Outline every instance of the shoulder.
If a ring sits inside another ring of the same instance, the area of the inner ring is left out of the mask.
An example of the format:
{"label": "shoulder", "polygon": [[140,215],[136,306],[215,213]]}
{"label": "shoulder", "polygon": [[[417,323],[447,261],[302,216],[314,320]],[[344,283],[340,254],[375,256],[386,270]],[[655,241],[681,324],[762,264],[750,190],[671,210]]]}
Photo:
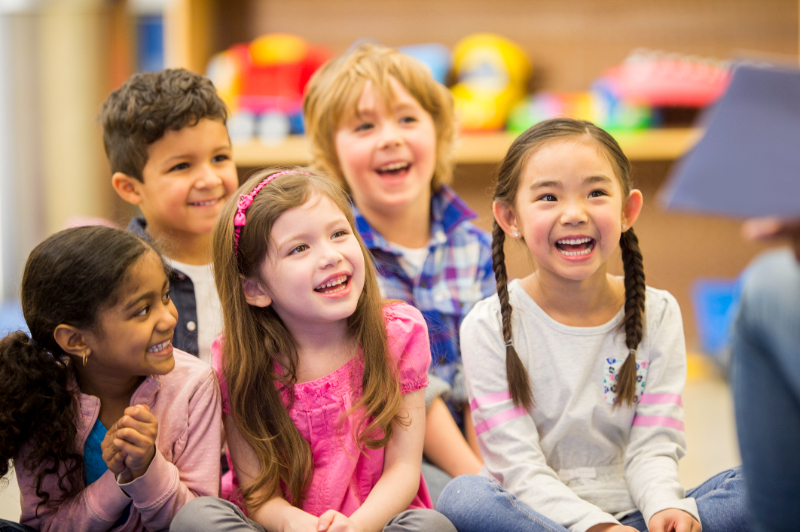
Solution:
{"label": "shoulder", "polygon": [[[488,327],[494,328],[496,324],[500,323],[501,317],[501,310],[498,294],[494,294],[475,304],[465,318],[462,324],[462,335],[466,331],[472,331],[476,326],[481,328]],[[511,285],[508,290],[511,291]]]}
{"label": "shoulder", "polygon": [[645,318],[648,323],[660,323],[672,316],[676,315],[680,319],[680,308],[678,303],[674,296],[667,291],[647,286],[645,294]]}
{"label": "shoulder", "polygon": [[161,377],[163,385],[178,385],[182,388],[187,389],[198,388],[214,377],[212,367],[198,358],[181,350],[175,349],[173,353],[175,361],[175,367],[171,372]]}
{"label": "shoulder", "polygon": [[420,311],[414,307],[402,301],[391,301],[384,304],[383,309],[383,314],[390,350],[394,351],[397,344],[405,344],[411,341],[414,336],[424,335],[426,339],[428,334],[426,322]]}

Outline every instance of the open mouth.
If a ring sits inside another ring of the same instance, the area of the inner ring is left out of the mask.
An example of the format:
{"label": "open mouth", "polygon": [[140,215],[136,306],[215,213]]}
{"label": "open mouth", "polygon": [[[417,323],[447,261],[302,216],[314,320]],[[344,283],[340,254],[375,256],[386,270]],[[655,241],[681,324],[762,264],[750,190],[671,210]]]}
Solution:
{"label": "open mouth", "polygon": [[386,165],[375,170],[379,175],[386,176],[394,176],[399,174],[409,169],[411,164],[407,162],[394,162]]}
{"label": "open mouth", "polygon": [[587,255],[592,252],[595,245],[595,240],[592,238],[584,237],[582,238],[569,238],[561,239],[556,241],[556,247],[561,254],[567,256],[578,256]]}
{"label": "open mouth", "polygon": [[346,289],[350,278],[348,275],[341,275],[329,280],[323,284],[315,288],[314,291],[323,294],[329,295],[338,293]]}
{"label": "open mouth", "polygon": [[171,342],[171,339],[165,341],[155,345],[150,348],[147,349],[147,352],[154,353],[160,352],[170,346]]}
{"label": "open mouth", "polygon": [[222,198],[217,198],[208,200],[203,201],[191,202],[187,203],[191,206],[196,207],[205,207],[212,206],[218,203],[221,199]]}

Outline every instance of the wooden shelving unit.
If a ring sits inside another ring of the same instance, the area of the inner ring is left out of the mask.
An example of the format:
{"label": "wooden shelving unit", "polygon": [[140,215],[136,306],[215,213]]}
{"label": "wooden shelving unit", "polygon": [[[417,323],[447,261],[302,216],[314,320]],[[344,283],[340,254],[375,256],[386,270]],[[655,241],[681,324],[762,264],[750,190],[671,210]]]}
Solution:
{"label": "wooden shelving unit", "polygon": [[[701,135],[700,130],[688,128],[669,128],[616,133],[615,137],[630,160],[635,161],[664,160],[673,160],[678,158],[694,145]],[[268,145],[255,140],[234,144],[234,157],[237,165],[241,167],[250,167],[276,165],[305,164],[309,162],[310,157],[305,138],[299,135],[289,137],[281,143]],[[489,164],[498,163],[503,157],[516,135],[505,132],[463,133],[456,144],[455,159],[456,164]]]}

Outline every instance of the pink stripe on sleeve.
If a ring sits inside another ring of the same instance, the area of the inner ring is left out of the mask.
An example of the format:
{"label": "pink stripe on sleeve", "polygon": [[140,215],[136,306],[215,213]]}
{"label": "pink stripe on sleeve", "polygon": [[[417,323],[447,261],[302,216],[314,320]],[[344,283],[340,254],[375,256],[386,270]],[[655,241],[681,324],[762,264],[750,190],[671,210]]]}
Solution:
{"label": "pink stripe on sleeve", "polygon": [[649,427],[656,426],[662,426],[682,431],[684,431],[684,424],[682,421],[666,416],[637,416],[633,420],[633,426],[645,426]]}
{"label": "pink stripe on sleeve", "polygon": [[475,426],[476,435],[479,435],[501,424],[519,417],[528,414],[527,410],[523,406],[518,406],[491,417]]}
{"label": "pink stripe on sleeve", "polygon": [[682,397],[678,394],[643,394],[638,404],[676,404],[683,408]]}
{"label": "pink stripe on sleeve", "polygon": [[478,397],[474,398],[472,402],[470,403],[470,407],[472,410],[476,410],[480,407],[484,407],[493,404],[506,400],[511,399],[510,391],[503,391]]}

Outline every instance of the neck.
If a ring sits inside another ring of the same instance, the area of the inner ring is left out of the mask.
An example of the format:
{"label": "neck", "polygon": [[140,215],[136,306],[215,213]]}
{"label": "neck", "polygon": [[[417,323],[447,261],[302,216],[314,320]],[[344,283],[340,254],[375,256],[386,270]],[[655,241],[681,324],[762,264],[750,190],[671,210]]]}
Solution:
{"label": "neck", "polygon": [[152,241],[160,245],[161,250],[168,258],[185,264],[196,265],[204,265],[211,262],[211,233],[203,234],[180,232],[166,228],[162,228],[148,224],[147,232]]}
{"label": "neck", "polygon": [[388,241],[404,247],[415,249],[425,247],[430,239],[431,228],[430,197],[430,192],[423,200],[415,202],[411,205],[402,209],[382,211],[356,204],[362,214],[372,227]]}
{"label": "neck", "polygon": [[551,317],[560,323],[570,326],[587,327],[603,325],[612,319],[617,314],[624,303],[624,281],[610,275],[603,268],[594,275],[586,279],[576,281],[563,278],[539,269],[521,281],[521,285],[536,303]]}
{"label": "neck", "polygon": [[[78,383],[82,393],[98,397],[101,403],[100,412],[100,419],[104,418],[108,412],[119,412],[129,406],[132,396],[145,377],[141,376],[126,376],[120,375],[118,370],[105,367],[94,357],[90,357],[85,367],[80,359],[74,359]],[[114,415],[114,422],[121,416]]]}
{"label": "neck", "polygon": [[298,369],[297,382],[306,382],[316,380],[335,371],[354,356],[357,352],[358,344],[349,334],[346,320],[341,320],[327,324],[305,327],[302,331],[289,328],[297,346],[298,356]]}

